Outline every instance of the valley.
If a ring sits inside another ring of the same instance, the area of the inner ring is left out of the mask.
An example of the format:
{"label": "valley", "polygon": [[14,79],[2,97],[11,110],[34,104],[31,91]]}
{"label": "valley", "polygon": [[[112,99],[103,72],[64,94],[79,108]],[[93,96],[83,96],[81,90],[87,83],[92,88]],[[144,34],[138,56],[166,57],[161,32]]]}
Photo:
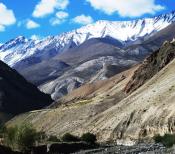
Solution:
{"label": "valley", "polygon": [[[10,144],[6,141],[9,136],[8,131],[20,136],[20,130],[32,132],[39,137],[36,141],[39,147],[46,149],[48,145],[52,147],[65,147],[78,148],[77,153],[81,150],[85,153],[131,153],[131,151],[136,153],[154,151],[161,153],[167,152],[169,144],[175,144],[174,136],[175,132],[175,107],[174,109],[175,98],[175,11],[150,18],[146,18],[128,21],[110,21],[102,20],[62,34],[41,39],[28,39],[23,36],[19,36],[1,45],[0,46],[0,121],[3,126],[0,134],[6,146],[9,144],[12,149],[19,150],[19,145]],[[166,135],[173,138],[171,143],[165,143],[163,140]],[[156,135],[160,135],[163,139],[160,141],[156,141],[161,138]],[[15,142],[20,141],[12,136]],[[71,139],[67,141],[67,136]]]}

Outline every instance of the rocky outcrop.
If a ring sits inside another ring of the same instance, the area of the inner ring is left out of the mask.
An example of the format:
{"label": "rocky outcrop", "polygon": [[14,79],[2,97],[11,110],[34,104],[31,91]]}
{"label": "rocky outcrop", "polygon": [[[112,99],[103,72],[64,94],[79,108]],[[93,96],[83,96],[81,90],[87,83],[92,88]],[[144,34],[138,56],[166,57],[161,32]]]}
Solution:
{"label": "rocky outcrop", "polygon": [[135,72],[131,79],[126,86],[124,90],[127,93],[131,93],[148,81],[150,79],[163,68],[174,59],[175,55],[175,46],[173,42],[171,43],[167,41],[166,41],[160,49],[153,53],[147,58],[146,58],[140,66]]}

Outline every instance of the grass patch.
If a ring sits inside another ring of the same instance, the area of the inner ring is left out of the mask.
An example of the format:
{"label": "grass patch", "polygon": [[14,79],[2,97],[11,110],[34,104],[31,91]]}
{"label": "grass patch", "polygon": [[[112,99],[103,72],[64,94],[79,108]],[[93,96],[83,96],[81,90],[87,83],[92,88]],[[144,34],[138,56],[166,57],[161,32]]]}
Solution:
{"label": "grass patch", "polygon": [[81,106],[88,104],[92,102],[91,98],[90,100],[82,100],[76,103],[76,105]]}

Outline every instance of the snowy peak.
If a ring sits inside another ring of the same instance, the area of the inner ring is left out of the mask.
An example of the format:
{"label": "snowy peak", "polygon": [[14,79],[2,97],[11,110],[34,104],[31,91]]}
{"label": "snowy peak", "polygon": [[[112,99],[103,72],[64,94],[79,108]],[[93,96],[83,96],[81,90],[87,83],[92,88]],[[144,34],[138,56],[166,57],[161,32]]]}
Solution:
{"label": "snowy peak", "polygon": [[0,50],[6,50],[12,47],[16,46],[20,44],[25,44],[28,40],[23,36],[18,36],[17,38],[13,39],[12,39],[4,44],[0,47]]}
{"label": "snowy peak", "polygon": [[157,21],[161,20],[166,21],[170,23],[173,21],[175,21],[175,11],[170,12],[172,13],[163,14],[156,17],[155,18],[156,22]]}
{"label": "snowy peak", "polygon": [[170,24],[175,21],[175,12],[172,12],[172,13],[161,15],[157,17],[153,18],[149,18],[141,19],[130,21],[104,21],[106,20],[97,21],[97,22],[83,27],[74,31],[72,31],[73,38],[78,38],[75,40],[79,40],[79,42],[86,40],[87,38],[104,37],[109,36],[121,41],[133,41],[140,37],[142,37],[153,32],[159,31],[160,30],[166,27]]}
{"label": "snowy peak", "polygon": [[109,21],[101,20],[96,22],[72,31],[55,36],[51,36],[47,37],[42,40],[27,40],[24,36],[20,36],[6,43],[0,47],[0,59],[11,66],[13,66],[20,61],[32,56],[33,57],[40,57],[41,60],[43,56],[45,60],[48,59],[68,49],[79,45],[88,40],[92,38],[102,38],[109,37],[115,39],[125,45],[126,44],[133,41],[150,34],[154,34],[159,31],[163,29],[175,21],[175,11],[170,13],[161,15],[153,18],[147,18],[130,21]]}

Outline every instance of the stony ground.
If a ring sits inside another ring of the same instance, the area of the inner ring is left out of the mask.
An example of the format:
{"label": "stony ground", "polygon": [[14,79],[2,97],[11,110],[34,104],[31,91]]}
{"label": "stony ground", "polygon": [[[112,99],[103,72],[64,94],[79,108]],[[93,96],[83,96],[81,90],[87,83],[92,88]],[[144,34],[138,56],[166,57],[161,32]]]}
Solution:
{"label": "stony ground", "polygon": [[137,144],[139,145],[129,146],[120,146],[114,145],[102,147],[98,149],[82,151],[77,153],[73,153],[76,154],[174,154],[175,152],[175,150],[171,149],[172,150],[167,150],[163,145],[159,144]]}

